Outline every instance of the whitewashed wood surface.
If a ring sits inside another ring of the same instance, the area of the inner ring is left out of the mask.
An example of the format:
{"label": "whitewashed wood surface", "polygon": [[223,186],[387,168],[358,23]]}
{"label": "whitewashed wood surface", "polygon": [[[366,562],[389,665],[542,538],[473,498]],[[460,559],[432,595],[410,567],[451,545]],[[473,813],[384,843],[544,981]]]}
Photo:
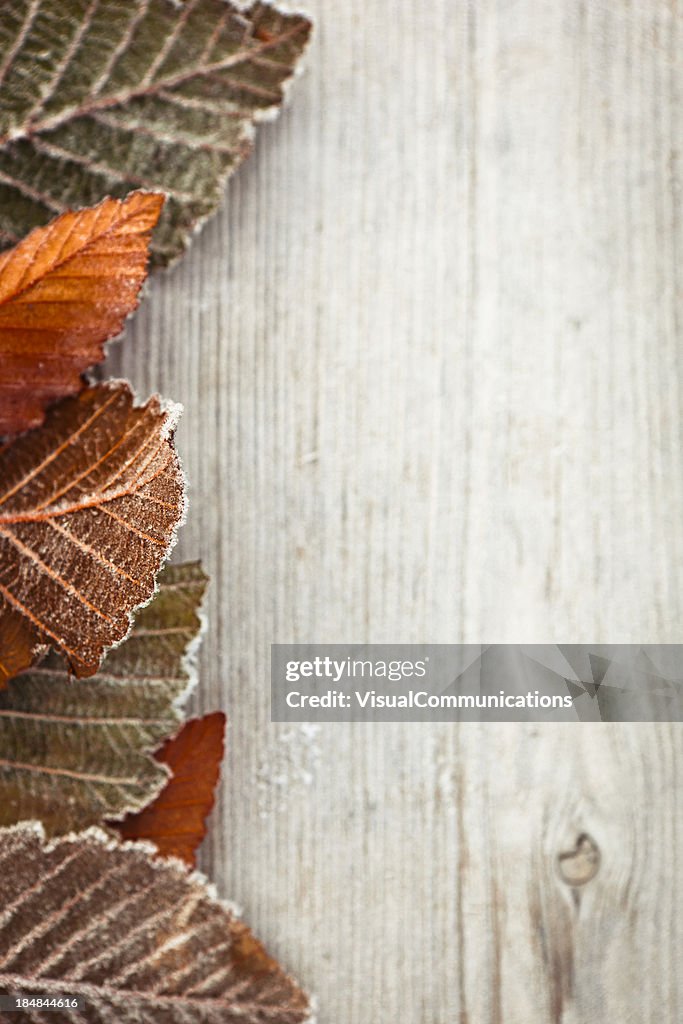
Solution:
{"label": "whitewashed wood surface", "polygon": [[[280,121],[262,128],[255,153],[230,186],[225,205],[175,270],[155,278],[142,309],[108,363],[145,393],[159,390],[187,407],[178,439],[191,485],[191,507],[177,557],[201,557],[213,578],[197,708],[225,707],[230,716],[229,755],[204,864],[279,958],[318,996],[320,1024],[676,1024],[683,1019],[682,732],[679,726],[275,726],[269,722],[269,646],[272,641],[683,642],[683,506],[681,322],[681,190],[683,9],[673,0],[307,0],[317,26],[306,68]],[[602,853],[596,878],[574,891],[558,876],[557,859],[587,831]]]}

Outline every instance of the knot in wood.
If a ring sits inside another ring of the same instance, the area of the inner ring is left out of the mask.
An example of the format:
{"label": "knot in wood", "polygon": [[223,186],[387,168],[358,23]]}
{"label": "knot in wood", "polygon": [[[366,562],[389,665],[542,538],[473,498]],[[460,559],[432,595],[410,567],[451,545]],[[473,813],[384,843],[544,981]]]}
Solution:
{"label": "knot in wood", "polygon": [[558,854],[558,868],[561,879],[567,884],[574,887],[585,885],[595,876],[599,868],[601,856],[599,848],[590,835],[583,833],[577,839],[574,849]]}

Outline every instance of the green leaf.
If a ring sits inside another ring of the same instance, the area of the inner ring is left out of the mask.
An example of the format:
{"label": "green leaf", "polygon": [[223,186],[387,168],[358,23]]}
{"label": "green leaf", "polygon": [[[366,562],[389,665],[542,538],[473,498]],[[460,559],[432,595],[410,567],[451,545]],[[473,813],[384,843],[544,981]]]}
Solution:
{"label": "green leaf", "polygon": [[0,826],[26,819],[39,819],[49,834],[59,834],[124,816],[147,805],[167,783],[169,771],[151,755],[165,739],[176,732],[182,716],[180,707],[191,683],[191,656],[201,628],[198,612],[207,581],[198,563],[167,567],[159,576],[159,590],[153,602],[139,612],[128,639],[109,653],[98,674],[85,681],[71,678],[55,654],[10,682],[0,694]]}
{"label": "green leaf", "polygon": [[310,22],[300,14],[285,14],[262,2],[243,10],[221,0],[188,0],[182,4],[167,0],[20,0],[4,6],[0,27],[0,247],[11,245],[33,228],[68,208],[93,204],[108,194],[119,198],[140,187],[166,192],[168,199],[152,244],[153,262],[164,265],[182,252],[193,229],[218,207],[227,177],[250,151],[254,122],[277,109],[310,33]]}

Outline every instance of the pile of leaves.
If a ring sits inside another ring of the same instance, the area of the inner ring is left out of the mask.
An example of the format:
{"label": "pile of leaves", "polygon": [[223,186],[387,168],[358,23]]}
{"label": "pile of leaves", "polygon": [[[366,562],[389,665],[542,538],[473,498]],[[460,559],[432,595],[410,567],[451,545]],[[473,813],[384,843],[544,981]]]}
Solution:
{"label": "pile of leaves", "polygon": [[[309,999],[193,868],[214,798],[223,753],[225,718],[221,711],[185,722],[184,708],[193,684],[207,578],[198,562],[164,566],[185,514],[185,483],[173,438],[179,408],[155,395],[140,404],[127,381],[90,382],[85,374],[104,359],[104,347],[136,307],[149,264],[166,264],[181,252],[195,226],[217,207],[227,176],[249,151],[255,120],[278,106],[311,30],[307,19],[258,2],[244,11],[223,0],[21,0],[4,10],[0,30],[0,249],[0,399],[0,995],[78,999],[78,1008],[52,1010],[51,1021],[195,1021],[292,1024],[310,1020]],[[37,1002],[13,1014],[14,1021],[44,1020]]]}

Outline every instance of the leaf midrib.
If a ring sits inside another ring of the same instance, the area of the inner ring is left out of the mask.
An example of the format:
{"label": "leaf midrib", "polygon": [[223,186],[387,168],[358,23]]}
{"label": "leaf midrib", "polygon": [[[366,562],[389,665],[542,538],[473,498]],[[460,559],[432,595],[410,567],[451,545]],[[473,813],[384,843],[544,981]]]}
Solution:
{"label": "leaf midrib", "polygon": [[[107,109],[124,104],[143,96],[155,96],[162,90],[173,88],[195,77],[199,77],[225,70],[260,56],[269,49],[279,45],[302,30],[302,22],[296,22],[293,26],[273,39],[261,43],[251,49],[238,51],[223,60],[192,69],[157,80],[151,85],[140,88],[133,87],[115,94],[98,98],[92,97],[85,103],[78,107],[71,107],[42,121],[30,122],[14,129],[0,137],[0,147],[10,142],[28,138],[35,134],[55,129],[64,123],[95,111]],[[273,97],[273,103],[277,103],[277,97]]]}
{"label": "leaf midrib", "polygon": [[[101,508],[106,505],[126,497],[137,496],[144,499],[148,496],[139,493],[142,487],[151,481],[145,481],[139,487],[136,480],[129,484],[125,485],[117,489],[110,494],[97,494],[86,500],[71,504],[57,505],[42,511],[29,511],[18,513],[0,513],[0,527],[14,525],[22,523],[31,524],[69,516],[85,510]],[[171,460],[170,458],[151,480],[164,472]],[[0,528],[0,536],[4,532]]]}

